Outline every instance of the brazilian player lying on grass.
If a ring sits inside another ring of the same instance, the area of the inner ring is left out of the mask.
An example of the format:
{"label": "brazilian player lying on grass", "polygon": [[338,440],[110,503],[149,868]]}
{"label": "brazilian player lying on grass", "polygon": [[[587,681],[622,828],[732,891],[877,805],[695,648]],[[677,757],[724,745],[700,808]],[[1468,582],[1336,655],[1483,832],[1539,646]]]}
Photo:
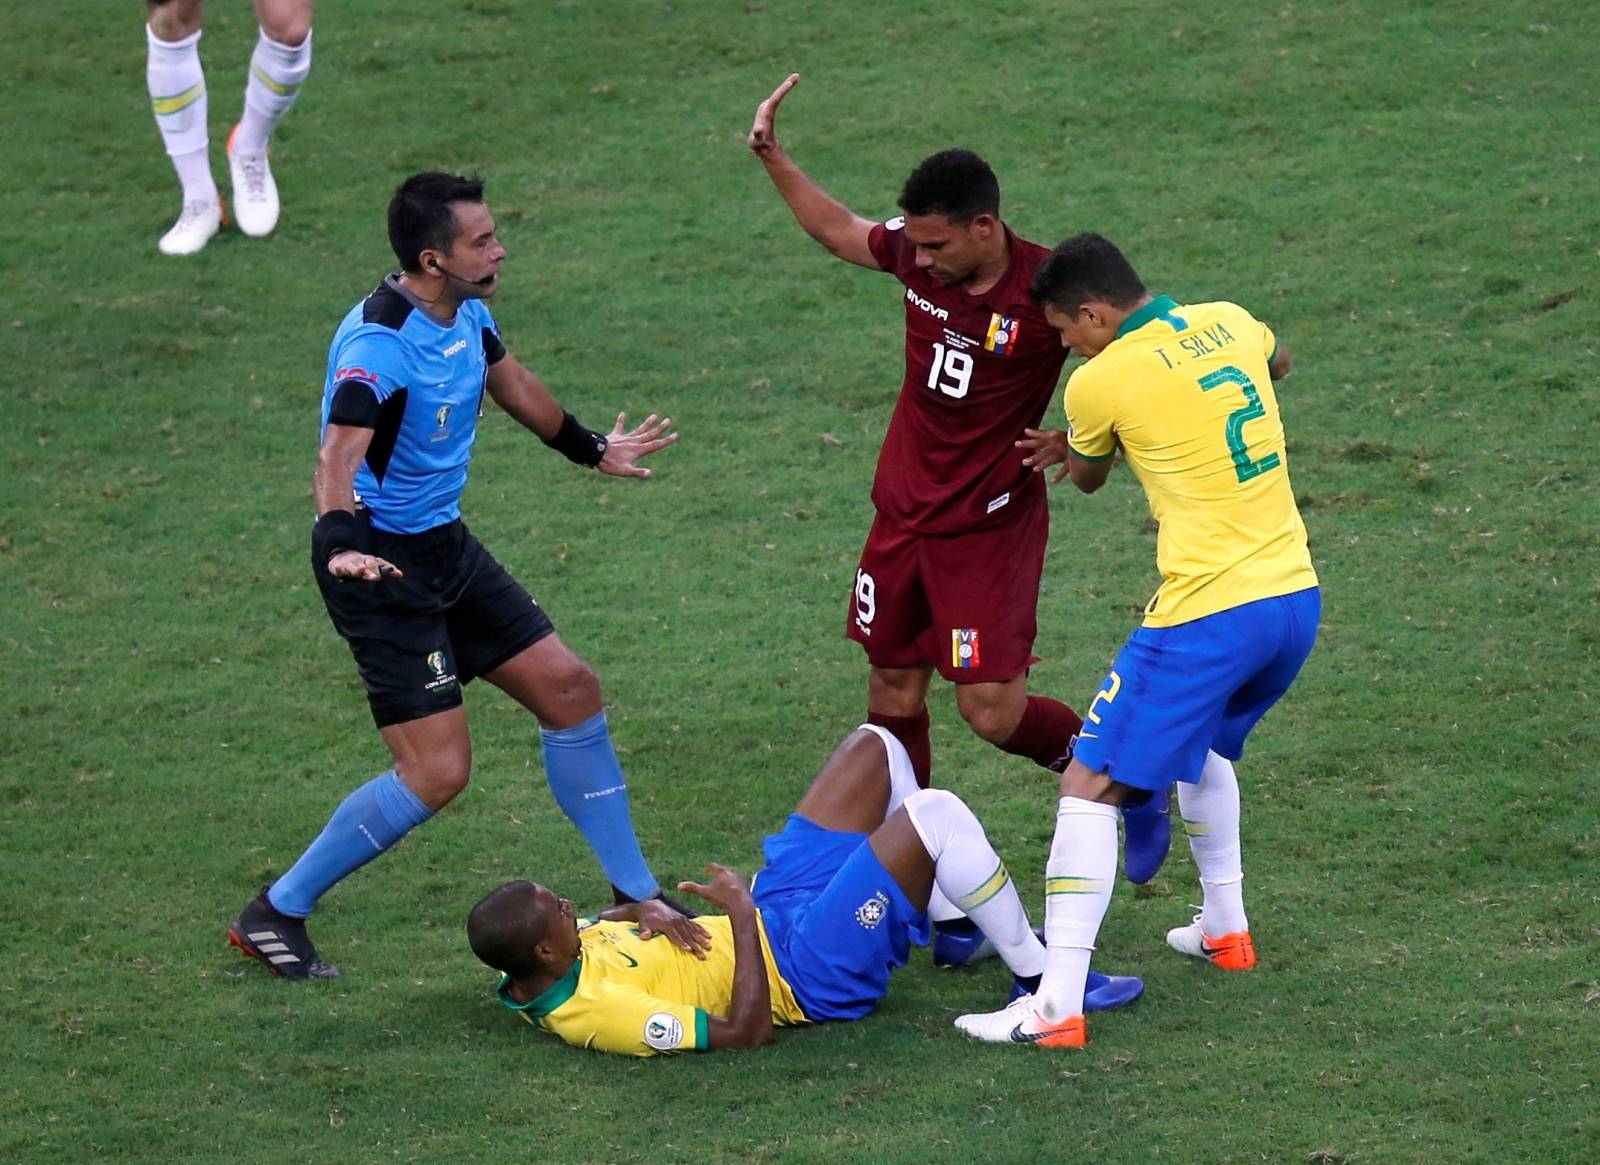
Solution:
{"label": "brazilian player lying on grass", "polygon": [[[708,865],[709,883],[679,883],[727,913],[690,919],[653,900],[614,907],[593,920],[578,917],[570,901],[526,880],[502,885],[473,907],[466,926],[473,952],[503,975],[498,992],[505,1006],[572,1045],[628,1055],[759,1046],[771,1042],[774,1026],[863,1018],[886,992],[890,973],[929,940],[926,907],[934,883],[985,931],[1025,992],[1035,988],[1046,957],[1003,865],[967,804],[946,789],[919,789],[905,748],[885,729],[863,724],[835,750],[779,833],[764,839],[765,865],[752,885],[727,865]],[[1140,979],[1092,974],[1085,1006],[1097,1010],[1129,1003],[1143,991]]]}

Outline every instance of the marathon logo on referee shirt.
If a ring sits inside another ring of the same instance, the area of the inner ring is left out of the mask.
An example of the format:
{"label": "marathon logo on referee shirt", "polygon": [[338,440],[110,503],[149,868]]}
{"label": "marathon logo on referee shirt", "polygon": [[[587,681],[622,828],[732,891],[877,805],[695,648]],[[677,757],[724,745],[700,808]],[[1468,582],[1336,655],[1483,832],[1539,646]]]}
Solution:
{"label": "marathon logo on referee shirt", "polygon": [[977,668],[981,663],[979,640],[979,630],[975,628],[958,628],[951,631],[952,666],[958,669]]}
{"label": "marathon logo on referee shirt", "polygon": [[1009,356],[1015,353],[1019,326],[1016,318],[996,313],[992,315],[983,348],[1000,356]]}

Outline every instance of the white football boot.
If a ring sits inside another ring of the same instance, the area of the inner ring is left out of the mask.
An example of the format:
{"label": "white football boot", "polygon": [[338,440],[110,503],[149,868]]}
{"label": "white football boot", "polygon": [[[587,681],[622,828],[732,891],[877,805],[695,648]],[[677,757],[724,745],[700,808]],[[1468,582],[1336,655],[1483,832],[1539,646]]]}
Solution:
{"label": "white football boot", "polygon": [[1009,1043],[1049,1047],[1073,1048],[1084,1046],[1086,1035],[1083,1015],[1066,1017],[1053,1025],[1038,1013],[1035,995],[1022,995],[1002,1010],[988,1013],[973,1013],[958,1017],[954,1022],[958,1030],[973,1038],[992,1043]]}
{"label": "white football boot", "polygon": [[278,220],[280,208],[278,193],[266,151],[252,154],[236,152],[235,143],[238,130],[237,124],[230,133],[226,149],[232,182],[234,217],[241,231],[249,236],[258,237],[270,234]]}
{"label": "white football boot", "polygon": [[221,201],[192,200],[185,203],[179,219],[159,241],[158,246],[162,253],[170,255],[187,255],[200,251],[219,230],[225,218]]}

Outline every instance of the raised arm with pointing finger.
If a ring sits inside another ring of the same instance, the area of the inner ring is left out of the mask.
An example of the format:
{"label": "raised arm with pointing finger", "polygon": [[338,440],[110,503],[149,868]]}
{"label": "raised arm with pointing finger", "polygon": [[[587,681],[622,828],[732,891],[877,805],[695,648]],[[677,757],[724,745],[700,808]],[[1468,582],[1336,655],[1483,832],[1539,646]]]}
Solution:
{"label": "raised arm with pointing finger", "polygon": [[799,82],[801,74],[793,73],[758,107],[748,139],[749,148],[764,165],[768,175],[804,230],[836,256],[854,264],[876,270],[881,269],[868,244],[874,223],[858,215],[826,193],[788,157],[778,142],[775,125],[777,110],[784,98]]}

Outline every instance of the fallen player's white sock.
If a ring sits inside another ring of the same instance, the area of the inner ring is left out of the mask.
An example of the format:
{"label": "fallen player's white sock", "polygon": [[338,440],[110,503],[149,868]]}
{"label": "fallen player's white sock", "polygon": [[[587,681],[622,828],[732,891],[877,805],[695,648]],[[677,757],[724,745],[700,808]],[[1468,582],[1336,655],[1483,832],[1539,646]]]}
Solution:
{"label": "fallen player's white sock", "polygon": [[1045,950],[1033,933],[1015,887],[1005,867],[988,840],[980,822],[967,805],[955,794],[943,789],[925,789],[907,797],[903,805],[926,850],[935,861],[935,887],[956,908],[967,915],[993,943],[1000,957],[1015,975],[1029,977],[1042,973],[1045,961]]}

